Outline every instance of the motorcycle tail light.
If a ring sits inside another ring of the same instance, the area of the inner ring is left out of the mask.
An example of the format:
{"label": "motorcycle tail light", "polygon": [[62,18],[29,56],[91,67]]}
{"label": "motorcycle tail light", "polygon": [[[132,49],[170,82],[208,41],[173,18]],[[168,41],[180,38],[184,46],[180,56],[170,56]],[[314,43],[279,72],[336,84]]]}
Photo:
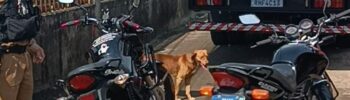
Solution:
{"label": "motorcycle tail light", "polygon": [[215,72],[211,73],[214,79],[218,85],[219,87],[230,88],[238,89],[242,88],[244,83],[243,80],[237,77],[226,72]]}
{"label": "motorcycle tail light", "polygon": [[[337,9],[344,8],[344,0],[331,0],[331,2],[329,3],[331,3],[330,7],[327,8],[333,8]],[[320,8],[320,9],[324,7],[324,2],[325,4],[324,0],[314,0],[314,8]]]}
{"label": "motorcycle tail light", "polygon": [[200,88],[200,92],[199,90],[201,96],[212,96],[213,92],[213,86],[204,86]]}
{"label": "motorcycle tail light", "polygon": [[89,75],[77,75],[73,77],[69,80],[69,83],[70,87],[76,91],[81,91],[86,90],[92,87],[93,83],[95,82],[95,78]]}
{"label": "motorcycle tail light", "polygon": [[314,0],[314,8],[323,8],[324,4],[324,0]]}
{"label": "motorcycle tail light", "polygon": [[208,5],[208,1],[206,0],[196,0],[196,5],[199,6],[207,6]]}
{"label": "motorcycle tail light", "polygon": [[336,9],[340,8],[344,8],[344,0],[332,0],[332,2],[331,7],[334,8],[338,8]]}
{"label": "motorcycle tail light", "polygon": [[78,100],[95,100],[96,96],[92,93],[90,94],[80,96]]}
{"label": "motorcycle tail light", "polygon": [[269,92],[267,90],[259,89],[256,89],[252,90],[252,91],[251,95],[253,100],[269,100]]}
{"label": "motorcycle tail light", "polygon": [[223,3],[223,1],[221,0],[212,0],[212,5],[215,6],[221,6]]}

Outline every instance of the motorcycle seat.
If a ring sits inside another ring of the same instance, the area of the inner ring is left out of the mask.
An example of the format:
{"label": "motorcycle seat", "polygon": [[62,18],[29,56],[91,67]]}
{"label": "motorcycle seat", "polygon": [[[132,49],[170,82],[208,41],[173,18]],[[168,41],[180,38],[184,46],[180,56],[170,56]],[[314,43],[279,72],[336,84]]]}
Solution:
{"label": "motorcycle seat", "polygon": [[226,64],[218,65],[225,68],[228,68],[233,67],[239,69],[244,70],[247,72],[249,72],[255,69],[261,68],[270,69],[272,70],[272,73],[270,77],[274,79],[280,81],[276,83],[280,83],[282,86],[291,91],[294,91],[296,88],[296,82],[295,75],[292,69],[289,68],[292,68],[290,64],[274,64],[271,66],[266,65],[252,64],[234,63],[224,63]]}

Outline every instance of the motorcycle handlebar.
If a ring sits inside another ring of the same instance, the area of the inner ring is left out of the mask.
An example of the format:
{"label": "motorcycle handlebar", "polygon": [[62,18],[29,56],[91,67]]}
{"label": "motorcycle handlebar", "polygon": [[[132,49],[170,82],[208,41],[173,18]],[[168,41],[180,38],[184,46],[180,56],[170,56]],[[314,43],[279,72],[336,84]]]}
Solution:
{"label": "motorcycle handlebar", "polygon": [[332,16],[324,21],[326,23],[333,21],[335,19],[340,18],[348,14],[350,14],[350,9],[348,9],[344,11]]}
{"label": "motorcycle handlebar", "polygon": [[254,48],[260,45],[266,44],[272,42],[272,39],[270,38],[256,42],[256,44],[250,47],[253,48]]}
{"label": "motorcycle handlebar", "polygon": [[[97,26],[100,29],[104,32],[107,33],[102,29],[104,29],[103,27],[96,18],[81,18],[83,19],[79,19],[71,21],[66,22],[61,24],[60,27],[62,29],[63,29],[69,26],[76,25],[82,22],[94,22]],[[131,28],[137,32],[144,33],[150,33],[154,31],[154,29],[150,27],[144,27],[144,28],[142,27],[138,24],[128,20],[126,20],[122,22],[124,26]]]}
{"label": "motorcycle handlebar", "polygon": [[151,33],[155,30],[153,28],[149,27],[144,27],[143,29],[142,27],[142,32],[145,33]]}
{"label": "motorcycle handlebar", "polygon": [[[75,20],[69,21],[61,24],[60,27],[63,28],[68,27],[66,26],[76,25],[80,23],[81,22],[86,22],[86,20],[84,19],[77,19]],[[98,23],[98,20],[95,18],[87,18],[87,21],[91,21],[97,23]]]}
{"label": "motorcycle handlebar", "polygon": [[66,28],[68,26],[76,25],[82,22],[88,22],[86,23],[90,22],[94,22],[97,26],[97,27],[103,31],[104,32],[106,32],[102,29],[104,29],[102,25],[99,23],[98,19],[94,18],[81,18],[83,19],[79,19],[71,21],[66,22],[61,24],[60,27],[62,29]]}
{"label": "motorcycle handlebar", "polygon": [[127,27],[129,27],[133,29],[134,30],[140,29],[140,25],[135,23],[131,21],[126,20],[123,22],[123,26],[124,25]]}
{"label": "motorcycle handlebar", "polygon": [[68,26],[75,25],[79,24],[82,20],[80,19],[76,19],[78,20],[69,21],[61,24],[60,27],[62,29],[66,28]]}
{"label": "motorcycle handlebar", "polygon": [[349,9],[347,10],[346,10],[342,12],[335,15],[336,18],[339,18],[346,15],[350,13],[350,9]]}
{"label": "motorcycle handlebar", "polygon": [[155,30],[153,28],[149,27],[142,27],[138,24],[131,21],[126,20],[126,21],[123,22],[123,26],[124,25],[127,27],[131,28],[137,32],[138,33],[151,33]]}
{"label": "motorcycle handlebar", "polygon": [[272,39],[268,38],[269,39],[262,40],[257,42],[256,44],[260,45],[272,42]]}

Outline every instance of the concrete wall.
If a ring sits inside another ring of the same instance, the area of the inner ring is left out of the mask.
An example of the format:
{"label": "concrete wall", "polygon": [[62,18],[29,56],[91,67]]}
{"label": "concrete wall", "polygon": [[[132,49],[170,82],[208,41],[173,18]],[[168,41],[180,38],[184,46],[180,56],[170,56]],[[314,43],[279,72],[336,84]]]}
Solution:
{"label": "concrete wall", "polygon": [[[96,29],[90,26],[73,26],[65,30],[59,29],[59,24],[63,22],[79,18],[84,13],[80,10],[72,10],[68,12],[63,12],[44,16],[42,20],[41,32],[37,38],[38,43],[44,48],[47,56],[45,62],[40,65],[35,65],[34,70],[35,91],[37,94],[34,98],[38,98],[42,92],[39,92],[46,89],[52,86],[55,80],[60,78],[64,78],[69,71],[73,69],[82,65],[87,64],[87,60],[85,58],[85,54],[88,50],[91,43],[96,36],[92,31]],[[153,34],[149,34],[143,35],[145,41],[151,42],[153,45],[157,45],[170,36],[174,36],[177,30],[183,30],[185,27],[186,20],[190,14],[190,12],[187,8],[187,0],[141,0],[141,4],[139,8],[134,12],[135,17],[135,21],[145,26],[149,26],[154,28],[155,32]],[[119,15],[123,13],[127,13],[127,0],[112,0],[111,2],[107,2],[102,4],[102,8],[109,8],[111,12],[111,16],[115,16]],[[92,6],[88,8],[92,16],[94,7]]]}

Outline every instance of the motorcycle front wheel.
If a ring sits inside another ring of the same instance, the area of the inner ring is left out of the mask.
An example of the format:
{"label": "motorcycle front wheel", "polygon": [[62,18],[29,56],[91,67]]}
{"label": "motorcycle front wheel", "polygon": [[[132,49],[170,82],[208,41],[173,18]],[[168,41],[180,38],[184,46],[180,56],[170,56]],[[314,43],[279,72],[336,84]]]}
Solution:
{"label": "motorcycle front wheel", "polygon": [[331,88],[328,83],[329,82],[324,81],[326,82],[319,83],[313,86],[312,89],[312,98],[309,100],[333,100],[333,95],[331,89]]}
{"label": "motorcycle front wheel", "polygon": [[[165,93],[164,86],[162,83],[161,85],[154,87],[151,91],[149,100],[165,100]],[[151,78],[151,76],[147,76],[146,78],[146,82],[147,82],[149,86],[153,86],[156,85],[156,81],[155,83],[154,79]]]}
{"label": "motorcycle front wheel", "polygon": [[151,95],[149,99],[150,100],[165,100],[165,93],[163,88],[162,90],[162,88],[158,86],[159,87],[155,87],[155,88],[151,90]]}

